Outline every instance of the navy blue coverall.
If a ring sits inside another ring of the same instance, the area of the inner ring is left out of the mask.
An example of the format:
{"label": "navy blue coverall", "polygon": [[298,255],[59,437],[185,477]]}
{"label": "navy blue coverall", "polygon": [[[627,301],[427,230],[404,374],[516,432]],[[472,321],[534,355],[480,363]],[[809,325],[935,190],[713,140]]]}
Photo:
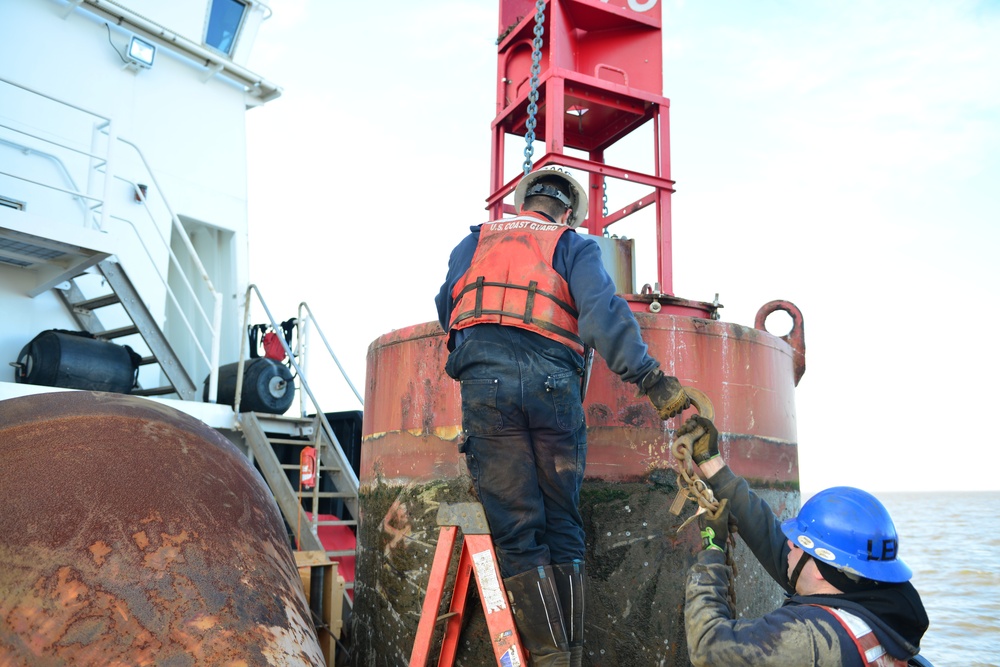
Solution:
{"label": "navy blue coverall", "polygon": [[[581,381],[584,362],[582,355],[560,343],[519,327],[481,324],[455,331],[446,372],[461,383],[464,443],[460,446],[488,520],[504,579],[540,566],[585,560],[585,534],[578,506],[587,452]],[[600,249],[594,240],[570,230],[558,240],[552,266],[567,282],[579,313],[579,336],[602,355],[611,370],[627,382],[637,384],[660,364],[648,354],[637,321],[600,261]],[[452,316],[452,290],[468,269],[480,239],[478,224],[451,252],[447,277],[436,299],[439,321],[447,333]]]}

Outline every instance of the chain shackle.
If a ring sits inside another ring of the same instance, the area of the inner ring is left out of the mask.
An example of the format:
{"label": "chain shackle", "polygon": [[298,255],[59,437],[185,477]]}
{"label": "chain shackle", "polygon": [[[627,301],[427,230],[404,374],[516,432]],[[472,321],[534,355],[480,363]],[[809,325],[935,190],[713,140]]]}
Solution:
{"label": "chain shackle", "polygon": [[[692,431],[676,438],[671,447],[671,452],[678,464],[678,475],[683,481],[686,493],[698,503],[699,507],[709,512],[716,512],[719,504],[711,490],[704,481],[700,479],[694,469],[694,464],[692,455],[694,443],[707,433],[699,426]],[[714,421],[715,413],[714,406],[704,392],[691,387],[684,387],[685,392],[691,400],[692,405],[702,417]],[[691,517],[680,526],[678,532],[694,519],[697,514]]]}

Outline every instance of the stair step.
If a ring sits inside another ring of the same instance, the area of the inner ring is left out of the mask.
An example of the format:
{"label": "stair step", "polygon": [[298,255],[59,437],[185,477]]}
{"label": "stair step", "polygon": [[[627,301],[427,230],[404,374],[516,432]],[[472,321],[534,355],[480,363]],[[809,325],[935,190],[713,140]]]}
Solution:
{"label": "stair step", "polygon": [[[343,470],[338,466],[327,466],[323,465],[325,466],[320,466],[319,470],[322,472],[340,472]],[[297,464],[281,464],[280,467],[285,470],[301,470],[301,466]]]}
{"label": "stair step", "polygon": [[102,339],[113,339],[139,333],[139,330],[137,326],[131,325],[133,326],[119,327],[121,328],[107,330],[98,334],[98,337]]}
{"label": "stair step", "polygon": [[307,439],[278,438],[277,438],[269,438],[269,442],[273,445],[276,444],[299,445],[305,446],[310,445],[315,446],[315,441]]}
{"label": "stair step", "polygon": [[320,526],[357,526],[357,521],[353,520],[331,520],[329,521],[319,521],[311,525]]}
{"label": "stair step", "polygon": [[313,417],[303,417],[287,415],[277,415],[270,413],[255,412],[255,414],[264,419],[264,421],[273,421],[294,422],[304,424],[313,424],[317,420]]}
{"label": "stair step", "polygon": [[109,294],[74,302],[71,304],[74,309],[84,310],[89,311],[122,302],[116,293]]}
{"label": "stair step", "polygon": [[177,393],[177,390],[171,386],[161,386],[163,387],[133,389],[130,395],[143,396],[159,396]]}
{"label": "stair step", "polygon": [[158,363],[156,358],[152,356],[145,356],[141,358],[139,363],[141,367],[142,366]]}
{"label": "stair step", "polygon": [[356,497],[355,494],[348,492],[321,492],[314,494],[308,490],[297,494],[300,499],[306,499],[317,498],[321,499],[326,498],[349,498]]}
{"label": "stair step", "polygon": [[[97,264],[97,268],[104,277],[108,287],[117,295],[125,312],[131,320],[132,326],[101,332],[100,338],[111,340],[135,334],[141,336],[151,356],[155,357],[168,383],[173,387],[173,391],[164,393],[172,393],[182,400],[199,400],[202,388],[189,375],[185,367],[171,346],[160,326],[158,319],[150,312],[147,305],[121,265],[108,259]],[[148,395],[161,395],[160,392]]]}

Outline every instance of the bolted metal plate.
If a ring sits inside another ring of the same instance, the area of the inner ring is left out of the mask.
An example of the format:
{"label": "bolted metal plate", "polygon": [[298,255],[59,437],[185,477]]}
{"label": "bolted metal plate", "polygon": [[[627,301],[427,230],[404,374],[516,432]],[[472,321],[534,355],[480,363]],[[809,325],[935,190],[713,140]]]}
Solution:
{"label": "bolted metal plate", "polygon": [[465,503],[443,503],[438,507],[437,522],[439,526],[458,526],[464,534],[470,535],[479,534],[489,534],[490,530],[481,504],[477,502],[467,502]]}

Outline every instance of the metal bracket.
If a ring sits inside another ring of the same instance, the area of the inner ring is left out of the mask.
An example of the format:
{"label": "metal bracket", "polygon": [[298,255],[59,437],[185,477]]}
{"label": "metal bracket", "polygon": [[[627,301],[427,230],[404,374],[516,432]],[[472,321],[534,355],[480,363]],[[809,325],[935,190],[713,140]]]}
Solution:
{"label": "metal bracket", "polygon": [[437,521],[438,526],[458,526],[464,535],[485,535],[490,534],[489,528],[482,505],[476,501],[467,503],[441,503],[438,510]]}

